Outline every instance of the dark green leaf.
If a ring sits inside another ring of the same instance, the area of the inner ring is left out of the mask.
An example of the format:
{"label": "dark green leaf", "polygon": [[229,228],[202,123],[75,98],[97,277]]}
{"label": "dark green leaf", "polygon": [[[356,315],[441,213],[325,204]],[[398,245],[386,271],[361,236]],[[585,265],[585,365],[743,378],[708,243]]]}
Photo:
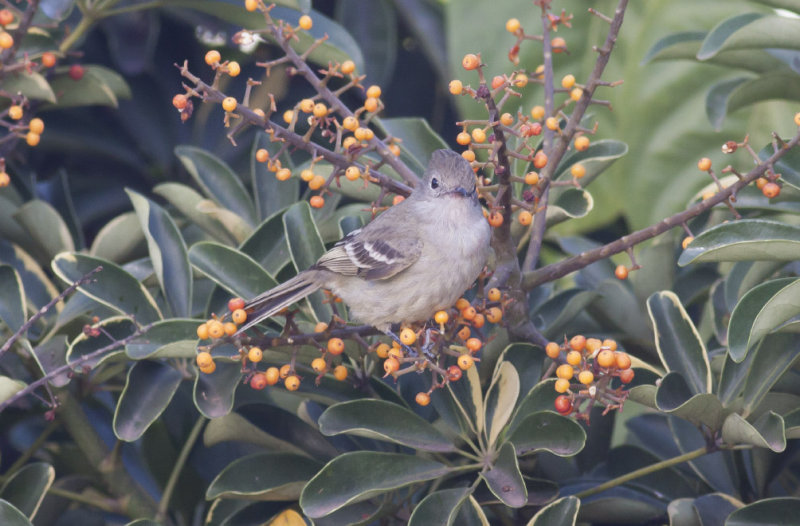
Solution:
{"label": "dark green leaf", "polygon": [[542,304],[533,315],[537,325],[541,326],[545,336],[555,338],[562,334],[566,325],[573,321],[578,314],[584,311],[598,296],[598,292],[577,288],[563,290]]}
{"label": "dark green leaf", "polygon": [[[33,355],[43,374],[47,375],[52,371],[66,365],[67,341],[66,335],[59,334],[50,339],[46,340],[35,348]],[[61,387],[70,382],[70,374],[66,372],[49,378],[49,383],[56,387]]]}
{"label": "dark green leaf", "polygon": [[547,411],[543,411],[527,415],[508,436],[508,440],[514,444],[518,455],[523,455],[542,450],[549,451],[559,456],[572,456],[579,452],[585,444],[586,434],[582,427],[572,419]]}
{"label": "dark green leaf", "polygon": [[430,493],[424,498],[420,502],[415,508],[409,520],[408,526],[448,526],[453,525],[457,514],[463,502],[470,494],[469,488],[455,488],[436,491]]}
{"label": "dark green leaf", "polygon": [[800,353],[800,334],[794,333],[782,332],[767,336],[755,352],[756,356],[751,364],[744,388],[743,396],[744,410],[748,413],[754,410],[782,376],[795,364]]}
{"label": "dark green leaf", "polygon": [[318,424],[321,432],[328,436],[346,434],[386,440],[410,447],[427,451],[446,452],[456,449],[451,441],[429,423],[411,411],[399,405],[381,400],[364,399],[340,403],[330,407],[319,417]]}
{"label": "dark green leaf", "polygon": [[725,522],[725,526],[772,526],[780,524],[791,524],[795,523],[800,515],[800,499],[792,497],[779,497],[763,499],[745,506],[731,513]]}
{"label": "dark green leaf", "polygon": [[207,197],[228,210],[240,216],[252,227],[258,223],[254,206],[239,177],[232,171],[230,167],[217,157],[200,148],[183,145],[175,148],[175,153]]}
{"label": "dark green leaf", "polygon": [[539,510],[527,524],[527,526],[573,526],[576,524],[577,516],[580,505],[580,501],[577,497],[571,496],[567,496],[559,499]]}
{"label": "dark green leaf", "polygon": [[711,392],[711,373],[706,349],[700,336],[677,296],[668,290],[650,296],[647,301],[647,308],[654,328],[656,347],[662,363],[668,371],[675,371],[681,374],[693,394]]}
{"label": "dark green leaf", "polygon": [[518,427],[522,420],[531,414],[543,411],[551,411],[554,407],[554,403],[555,399],[558,395],[554,389],[555,378],[548,378],[536,384],[522,399],[513,418],[508,433],[512,432]]}
{"label": "dark green leaf", "polygon": [[448,145],[430,126],[426,120],[418,118],[399,117],[393,118],[380,119],[379,125],[383,127],[386,133],[401,140],[401,150],[407,153],[411,161],[410,165],[419,175],[423,172],[434,151],[440,149],[447,149]]}
{"label": "dark green leaf", "polygon": [[750,444],[757,447],[768,448],[775,452],[782,452],[786,447],[786,439],[783,418],[770,410],[752,424],[736,413],[732,413],[727,416],[722,427],[722,439],[729,444]]}
{"label": "dark green leaf", "polygon": [[26,313],[27,309],[25,292],[19,275],[13,267],[4,264],[0,266],[0,320],[6,324],[13,333],[22,327],[26,320]]}
{"label": "dark green leaf", "polygon": [[364,55],[364,70],[359,72],[368,75],[363,85],[376,84],[383,86],[388,84],[393,73],[398,48],[397,35],[397,14],[392,3],[387,0],[374,1],[365,3],[358,0],[346,0],[336,3],[336,19],[353,37],[359,44]]}
{"label": "dark green leaf", "polygon": [[728,112],[729,101],[732,94],[738,87],[746,83],[752,77],[734,77],[736,78],[722,80],[713,85],[709,90],[706,96],[706,113],[709,121],[716,130],[720,129]]}
{"label": "dark green leaf", "polygon": [[181,372],[174,368],[159,361],[143,360],[135,363],[128,372],[126,384],[118,402],[114,416],[113,427],[115,434],[119,439],[130,442],[137,440],[162,413],[171,401],[183,378]]}
{"label": "dark green leaf", "polygon": [[720,401],[716,395],[708,393],[693,393],[681,374],[676,372],[669,372],[662,380],[656,391],[655,405],[660,410],[681,417],[697,425],[703,425],[712,430],[718,430],[722,424],[725,412]]}
{"label": "dark green leaf", "polygon": [[233,498],[253,500],[281,501],[298,499],[306,482],[314,476],[321,467],[319,463],[306,457],[284,453],[258,453],[232,461],[212,480],[206,493],[206,499],[225,498]]}
{"label": "dark green leaf", "polygon": [[680,498],[672,501],[668,504],[667,509],[670,526],[703,526],[693,505],[693,499],[689,498]]}
{"label": "dark green leaf", "polygon": [[177,183],[167,182],[153,187],[153,192],[163,197],[182,214],[218,241],[228,244],[239,244],[252,233],[252,227],[239,215],[233,211],[218,205],[210,199],[205,198],[193,189],[187,186]]}
{"label": "dark green leaf", "polygon": [[701,43],[707,34],[701,31],[686,31],[680,32],[672,33],[660,39],[649,48],[642,60],[642,64],[656,60],[667,60],[693,58],[699,48]]}
{"label": "dark green leaf", "polygon": [[232,410],[236,388],[242,381],[241,364],[237,362],[230,363],[224,361],[216,360],[216,369],[213,373],[207,374],[198,371],[194,386],[194,402],[200,412],[208,418],[217,418],[227,414]]}
{"label": "dark green leaf", "polygon": [[792,71],[775,71],[766,73],[755,78],[739,78],[723,81],[717,84],[709,91],[706,103],[706,107],[709,120],[715,128],[719,130],[726,115],[744,107],[763,101],[777,99],[795,101],[800,100],[800,76]]}
{"label": "dark green leaf", "polygon": [[715,226],[698,235],[679,257],[678,264],[684,266],[690,263],[732,261],[769,260],[778,261],[792,261],[800,259],[800,228],[780,222],[756,219],[743,219]]}
{"label": "dark green leaf", "polygon": [[[163,358],[176,357],[193,357],[196,352],[197,340],[196,330],[199,324],[198,320],[190,319],[173,319],[156,322],[145,334],[129,342],[126,346],[126,353],[131,359],[138,360],[149,358],[156,356]],[[183,348],[188,341],[191,355],[179,354],[175,353],[179,345]]]}
{"label": "dark green leaf", "polygon": [[[273,172],[269,170],[268,163],[261,163],[256,160],[255,155],[258,149],[265,148],[272,156],[278,153],[280,143],[272,142],[266,133],[259,132],[254,139],[250,158],[252,186],[259,218],[262,221],[269,217],[273,216],[298,199],[300,192],[300,178],[293,177],[286,181],[278,181]],[[288,168],[293,168],[290,163]]]}
{"label": "dark green leaf", "polygon": [[481,473],[481,477],[485,480],[491,492],[507,506],[514,508],[519,508],[526,505],[528,497],[526,487],[519,466],[514,445],[510,442],[506,442],[501,447],[492,466],[488,471]]}
{"label": "dark green leaf", "polygon": [[415,483],[439,478],[449,473],[449,468],[438,462],[408,455],[365,451],[342,454],[328,463],[305,487],[300,498],[300,504],[305,514],[312,518],[323,517],[348,504],[355,503],[380,494]]}
{"label": "dark green leaf", "polygon": [[7,526],[33,526],[26,516],[11,504],[0,498],[0,524]]}
{"label": "dark green leaf", "polygon": [[77,289],[87,296],[127,316],[132,316],[140,323],[150,323],[162,318],[155,302],[146,289],[130,274],[112,262],[80,254],[63,253],[56,256],[51,265],[55,273],[66,283],[72,283],[77,281],[97,267],[102,265],[102,270],[94,275],[92,281],[81,286]]}
{"label": "dark green leaf", "polygon": [[277,285],[276,281],[255,261],[241,252],[229,247],[212,242],[201,242],[193,245],[189,251],[189,258],[193,266],[202,272],[220,286],[235,296],[245,298],[251,298]]}
{"label": "dark green leaf", "polygon": [[37,247],[44,255],[48,261],[61,251],[74,251],[75,247],[69,229],[60,214],[47,202],[34,199],[21,206],[14,215],[15,219],[27,232]]}
{"label": "dark green leaf", "polygon": [[115,316],[104,320],[92,325],[92,328],[103,328],[97,336],[90,336],[85,333],[81,333],[69,344],[66,356],[66,362],[71,363],[102,348],[112,345],[113,349],[106,353],[88,360],[84,365],[92,367],[112,357],[118,357],[121,353],[121,349],[112,344],[132,334],[137,329],[132,319],[125,316]]}
{"label": "dark green leaf", "polygon": [[89,252],[91,256],[102,259],[106,259],[118,263],[123,263],[132,259],[139,253],[143,254],[146,243],[136,212],[127,212],[121,214],[105,224],[96,235]]}
{"label": "dark green leaf", "polygon": [[459,409],[462,415],[469,424],[473,434],[481,433],[485,425],[484,414],[483,399],[477,367],[472,367],[466,371],[458,382],[448,382],[447,387],[451,394],[451,398]]}
{"label": "dark green leaf", "polygon": [[553,226],[569,219],[584,217],[594,208],[594,201],[591,195],[583,189],[575,188],[554,188],[552,192],[552,197],[548,205],[546,216],[546,222],[548,227]]}
{"label": "dark green leaf", "polygon": [[542,348],[538,346],[526,343],[514,343],[507,346],[500,355],[499,361],[505,361],[511,363],[515,368],[518,374],[520,381],[520,394],[526,396],[539,382],[542,376],[543,367],[545,360],[548,360]]}
{"label": "dark green leaf", "polygon": [[[118,107],[118,98],[129,98],[131,94],[124,81],[118,74],[100,66],[92,66],[84,65],[84,76],[78,80],[74,80],[66,71],[50,80],[52,91],[58,95],[55,107],[62,108],[95,105]],[[123,85],[124,89],[120,91]]]}
{"label": "dark green leaf", "polygon": [[[9,476],[0,489],[0,499],[14,506],[27,517],[32,519],[36,513],[48,489],[52,484],[55,478],[55,471],[52,465],[42,462],[27,464]],[[5,526],[5,522],[0,521]]]}
{"label": "dark green leaf", "polygon": [[[298,273],[312,266],[325,252],[325,248],[314,220],[311,214],[311,209],[307,201],[301,201],[289,207],[283,216],[284,229],[293,263]],[[324,303],[322,292],[314,292],[308,299],[312,307],[317,320],[329,320],[331,315],[330,306]]]}
{"label": "dark green leaf", "polygon": [[278,438],[266,432],[236,412],[232,412],[209,421],[204,429],[203,438],[203,443],[208,447],[221,443],[232,441],[240,441],[255,445],[276,453],[288,453],[293,455],[310,456],[302,449],[301,444],[296,444],[290,441]]}
{"label": "dark green leaf", "polygon": [[240,247],[241,252],[250,256],[262,266],[266,271],[275,277],[287,265],[292,261],[282,222],[282,212],[276,212],[275,214],[264,220]]}
{"label": "dark green leaf", "polygon": [[520,384],[518,372],[511,363],[503,361],[498,363],[484,401],[486,436],[490,445],[494,445],[498,437],[508,422],[516,406],[520,391]]}
{"label": "dark green leaf", "polygon": [[766,16],[755,13],[746,13],[729,18],[719,24],[709,32],[696,57],[700,60],[705,60],[724,50],[762,48],[800,49],[800,20],[776,15]]}
{"label": "dark green leaf", "polygon": [[40,100],[52,103],[56,103],[56,96],[47,80],[41,74],[34,72],[28,73],[23,70],[15,73],[10,72],[4,76],[3,83],[3,90],[9,93],[23,93],[28,99],[35,100]]}
{"label": "dark green leaf", "polygon": [[554,179],[572,179],[570,171],[572,166],[579,163],[583,165],[587,172],[580,180],[581,187],[585,188],[601,173],[612,165],[618,159],[628,153],[628,145],[618,140],[605,139],[592,142],[585,151],[576,151],[571,155],[567,156],[558,167]]}

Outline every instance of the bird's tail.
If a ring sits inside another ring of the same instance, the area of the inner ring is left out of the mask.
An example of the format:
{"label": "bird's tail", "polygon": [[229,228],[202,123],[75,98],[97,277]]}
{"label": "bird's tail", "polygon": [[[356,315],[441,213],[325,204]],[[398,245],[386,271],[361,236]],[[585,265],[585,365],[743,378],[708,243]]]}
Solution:
{"label": "bird's tail", "polygon": [[239,328],[238,332],[242,332],[279,312],[285,308],[313,293],[320,288],[313,278],[313,272],[304,271],[287,281],[265,292],[246,302],[244,309],[248,312],[247,322]]}

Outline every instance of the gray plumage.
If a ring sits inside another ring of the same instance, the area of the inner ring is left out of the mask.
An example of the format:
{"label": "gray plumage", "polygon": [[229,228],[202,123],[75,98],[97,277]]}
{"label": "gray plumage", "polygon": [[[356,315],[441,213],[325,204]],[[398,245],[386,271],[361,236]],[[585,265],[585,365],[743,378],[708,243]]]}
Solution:
{"label": "gray plumage", "polygon": [[310,268],[284,283],[247,302],[248,321],[239,331],[247,329],[321,288],[329,289],[348,305],[353,318],[387,332],[393,323],[425,320],[441,309],[451,306],[475,280],[485,264],[489,250],[490,228],[484,217],[477,197],[474,174],[468,162],[455,152],[448,150],[437,150],[433,154],[423,179],[407,199],[385,211],[364,227],[351,232],[330,249]]}

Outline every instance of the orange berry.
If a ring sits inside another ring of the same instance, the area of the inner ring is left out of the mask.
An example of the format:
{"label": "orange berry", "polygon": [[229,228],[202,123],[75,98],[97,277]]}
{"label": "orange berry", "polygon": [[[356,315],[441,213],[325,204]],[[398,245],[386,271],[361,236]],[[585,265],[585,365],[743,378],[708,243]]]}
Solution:
{"label": "orange berry", "polygon": [[227,72],[229,76],[234,77],[238,76],[239,75],[241,71],[241,67],[239,63],[235,61],[232,61],[227,64]]}
{"label": "orange berry", "polygon": [[250,380],[250,387],[256,390],[260,390],[264,389],[267,385],[267,379],[264,373],[259,372],[253,375]]}
{"label": "orange berry", "polygon": [[208,65],[212,66],[217,63],[221,60],[221,56],[218,50],[211,50],[206,53],[205,57],[205,61]]}
{"label": "orange berry", "polygon": [[396,144],[390,144],[388,148],[394,156],[399,157],[401,153],[401,151],[400,147]]}
{"label": "orange berry", "polygon": [[510,18],[506,23],[505,27],[508,32],[514,34],[512,33],[516,33],[520,29],[521,25],[519,20],[515,18]]}
{"label": "orange berry", "polygon": [[481,340],[477,338],[473,337],[466,340],[466,345],[467,349],[474,353],[480,350],[483,344]]}
{"label": "orange berry", "polygon": [[528,75],[524,73],[518,73],[514,78],[513,82],[516,87],[521,88],[525,87],[528,84],[529,80]]}
{"label": "orange berry", "polygon": [[431,401],[430,396],[430,395],[424,392],[420,392],[416,394],[415,400],[417,404],[424,407],[425,406],[429,405],[430,401]]}
{"label": "orange berry", "polygon": [[308,182],[312,180],[316,174],[310,169],[305,169],[300,172],[300,177],[303,181]]}
{"label": "orange berry", "polygon": [[13,14],[10,10],[6,9],[2,9],[0,12],[0,25],[5,26],[13,22],[14,18]]}
{"label": "orange berry", "polygon": [[179,110],[183,110],[186,106],[188,102],[188,97],[184,94],[177,94],[172,98],[172,103],[175,108]]}
{"label": "orange berry", "polygon": [[398,370],[400,365],[398,360],[394,357],[389,357],[384,361],[383,365],[386,376],[394,373]]}
{"label": "orange berry", "polygon": [[388,357],[389,353],[389,351],[391,348],[388,344],[384,343],[380,343],[375,350],[376,354],[379,358],[384,359]]}
{"label": "orange berry", "polygon": [[594,375],[591,371],[587,370],[582,370],[578,375],[578,381],[585,385],[590,385],[594,380]]}
{"label": "orange berry", "polygon": [[276,172],[275,177],[280,181],[285,181],[291,178],[291,170],[288,168],[281,168]]}
{"label": "orange berry", "polygon": [[574,76],[575,75],[569,74],[567,75],[566,75],[562,78],[561,83],[562,87],[566,89],[571,89],[575,84],[576,80]]}
{"label": "orange berry", "polygon": [[247,318],[247,314],[245,310],[240,308],[233,311],[232,316],[232,320],[235,324],[240,325],[245,322]]}
{"label": "orange berry", "polygon": [[609,349],[604,349],[597,354],[596,360],[597,364],[601,367],[613,367],[616,363],[616,358],[613,351],[607,350]]}
{"label": "orange berry", "polygon": [[324,373],[327,369],[327,364],[324,358],[319,357],[312,360],[311,365],[312,369],[316,372],[320,374]]}
{"label": "orange berry", "polygon": [[269,367],[265,372],[265,376],[267,381],[267,385],[276,385],[280,378],[280,373],[278,367]]}
{"label": "orange berry", "polygon": [[238,329],[236,324],[231,322],[225,322],[224,324],[223,322],[223,327],[224,331],[227,336],[232,336],[236,333]]}
{"label": "orange berry", "polygon": [[409,346],[414,344],[417,339],[417,335],[411,328],[405,328],[401,330],[399,337],[402,343]]}
{"label": "orange berry", "polygon": [[567,364],[561,364],[556,370],[556,376],[562,379],[569,380],[573,377],[574,373],[573,367]]}
{"label": "orange berry", "polygon": [[471,150],[466,150],[461,154],[464,159],[471,163],[471,162],[475,161],[476,155],[475,157],[475,153]]}
{"label": "orange berry", "polygon": [[222,108],[227,112],[233,112],[236,108],[238,104],[237,103],[236,99],[232,97],[226,97],[222,102]]}
{"label": "orange berry", "polygon": [[222,337],[225,333],[223,324],[217,320],[211,320],[207,322],[209,332],[209,336],[213,339],[217,339]]}
{"label": "orange berry", "polygon": [[312,18],[308,15],[302,15],[299,20],[298,24],[300,28],[307,31],[311,29],[313,25],[313,23]]}
{"label": "orange berry", "polygon": [[470,306],[470,301],[465,298],[462,297],[457,300],[455,304],[456,309],[460,311]]}
{"label": "orange berry", "polygon": [[524,210],[520,210],[518,217],[518,221],[521,225],[526,226],[530,225],[532,222],[533,216],[530,211]]}
{"label": "orange berry", "polygon": [[462,376],[462,372],[461,368],[456,365],[451,365],[447,370],[447,378],[450,382],[454,382],[459,380]]}
{"label": "orange berry", "polygon": [[55,54],[51,52],[45,52],[42,54],[41,61],[42,65],[47,68],[51,68],[55,66],[57,59]]}
{"label": "orange berry", "polygon": [[258,116],[263,119],[266,117],[265,112],[260,108],[256,108],[252,110],[254,114]]}
{"label": "orange berry", "polygon": [[261,361],[263,357],[263,351],[258,347],[251,347],[248,352],[248,360],[254,363],[257,363]]}
{"label": "orange berry", "polygon": [[481,129],[477,128],[473,130],[471,135],[473,140],[477,143],[483,143],[486,139],[486,133]]}
{"label": "orange berry", "polygon": [[341,64],[341,68],[340,69],[343,74],[351,74],[356,71],[355,70],[355,65],[353,61],[351,60],[347,60]]}
{"label": "orange berry", "polygon": [[552,53],[561,53],[566,51],[566,41],[561,37],[556,37],[551,40]]}
{"label": "orange berry", "polygon": [[465,146],[471,143],[472,138],[470,134],[466,132],[461,132],[457,135],[456,142],[460,145]]}
{"label": "orange berry", "polygon": [[374,132],[370,128],[362,127],[358,127],[354,133],[355,138],[360,141],[367,141],[371,140],[374,136]]}
{"label": "orange berry", "polygon": [[552,117],[548,117],[545,121],[545,126],[549,129],[554,131],[560,129],[560,127],[559,120],[555,117],[550,116]]}
{"label": "orange berry", "polygon": [[794,123],[798,126],[800,126],[800,112],[799,112],[794,115]]}
{"label": "orange berry", "polygon": [[440,310],[435,313],[434,317],[434,321],[439,324],[446,324],[449,320],[449,316],[448,312],[444,310]]}
{"label": "orange berry", "polygon": [[767,182],[762,189],[762,194],[766,197],[770,199],[777,197],[780,194],[781,188],[777,183],[773,182]]}
{"label": "orange berry", "polygon": [[472,325],[476,328],[482,328],[485,324],[485,317],[482,313],[478,313],[474,316],[476,317],[471,321]]}
{"label": "orange berry", "polygon": [[556,380],[554,385],[555,391],[559,393],[564,393],[568,391],[570,387],[570,381],[562,378]]}
{"label": "orange berry", "polygon": [[685,250],[691,243],[694,239],[694,237],[692,236],[687,236],[687,237],[683,239],[681,244],[683,249]]}
{"label": "orange berry", "polygon": [[455,79],[450,81],[448,88],[451,94],[456,95],[460,95],[463,90],[463,83],[459,80]]}
{"label": "orange berry", "polygon": [[589,148],[590,143],[590,139],[587,137],[582,135],[574,139],[574,146],[577,151],[584,151]]}
{"label": "orange berry", "polygon": [[399,347],[400,344],[394,341],[393,342],[393,347],[389,349],[388,353],[388,357],[392,357],[398,360],[398,362],[404,358],[404,353]]}
{"label": "orange berry", "polygon": [[534,120],[540,120],[544,117],[545,113],[545,108],[540,105],[536,105],[538,106],[534,106],[531,110],[531,115]]}
{"label": "orange berry", "polygon": [[208,339],[209,337],[209,329],[207,324],[203,323],[197,327],[196,332],[199,339]]}
{"label": "orange berry", "polygon": [[541,169],[547,165],[548,160],[547,156],[543,151],[539,151],[534,155],[533,164],[536,169]]}
{"label": "orange berry", "polygon": [[365,101],[364,105],[364,109],[369,112],[372,113],[377,111],[379,106],[377,98],[368,97]]}
{"label": "orange berry", "polygon": [[290,124],[294,118],[294,111],[292,110],[287,110],[283,113],[282,118],[286,124]]}
{"label": "orange berry", "polygon": [[479,67],[480,61],[478,57],[474,54],[466,54],[462,60],[462,67],[466,70],[473,70]]}
{"label": "orange berry", "polygon": [[476,309],[472,306],[470,305],[461,310],[461,314],[462,318],[469,321],[474,319],[477,313]]}
{"label": "orange berry", "polygon": [[631,368],[631,361],[630,356],[623,352],[616,352],[615,355],[616,365],[618,368],[623,370]]}
{"label": "orange berry", "polygon": [[468,326],[464,326],[458,331],[457,335],[460,339],[465,341],[465,340],[469,338],[471,334],[471,330]]}
{"label": "orange berry", "polygon": [[707,171],[711,168],[712,164],[712,161],[708,158],[703,157],[705,158],[700,159],[697,164],[698,168],[702,171]]}
{"label": "orange berry", "polygon": [[29,131],[26,135],[26,142],[29,146],[34,147],[38,145],[40,141],[40,134],[34,133],[36,132]]}
{"label": "orange berry", "polygon": [[487,217],[489,224],[493,227],[498,227],[502,225],[504,220],[503,221],[503,216],[500,212],[496,211],[491,211]]}
{"label": "orange berry", "polygon": [[584,177],[586,173],[586,169],[585,168],[582,164],[578,163],[577,163],[572,166],[570,171],[572,176],[578,179]]}
{"label": "orange berry", "polygon": [[534,171],[530,171],[532,172],[528,172],[525,176],[525,184],[527,184],[533,186],[538,184],[540,180],[539,174]]}
{"label": "orange berry", "polygon": [[283,379],[287,378],[291,372],[291,365],[289,364],[285,364],[280,368],[279,372],[279,376],[282,380]]}
{"label": "orange berry", "polygon": [[556,398],[554,402],[554,406],[558,413],[565,416],[572,412],[573,407],[571,402],[568,396],[564,395],[561,395]]}
{"label": "orange berry", "polygon": [[613,351],[617,350],[617,344],[615,340],[609,339],[605,339],[602,343],[602,347],[607,348]]}
{"label": "orange berry", "polygon": [[634,376],[634,370],[629,368],[624,370],[620,371],[619,376],[621,382],[626,384],[631,382],[633,380]]}
{"label": "orange berry", "polygon": [[396,205],[405,200],[405,197],[401,195],[398,195],[394,196],[392,203],[394,205]]}
{"label": "orange berry", "polygon": [[208,352],[204,351],[196,354],[196,363],[198,367],[202,368],[210,366],[214,361],[212,355]]}
{"label": "orange berry", "polygon": [[576,366],[580,365],[583,359],[581,352],[574,350],[567,352],[566,361],[569,365]]}
{"label": "orange berry", "polygon": [[205,374],[209,374],[213,373],[216,369],[216,364],[217,363],[213,362],[208,366],[199,368],[201,372]]}
{"label": "orange berry", "polygon": [[325,201],[323,197],[319,195],[315,195],[310,198],[309,203],[312,208],[316,208],[318,209],[324,207],[325,203]]}
{"label": "orange berry", "polygon": [[469,354],[463,354],[458,357],[457,362],[458,366],[463,370],[467,370],[474,365],[474,360]]}
{"label": "orange berry", "polygon": [[8,115],[11,119],[16,120],[21,119],[24,113],[23,108],[19,105],[11,105],[8,109]]}
{"label": "orange berry", "polygon": [[255,157],[258,163],[266,163],[269,158],[269,151],[263,148],[261,148],[256,151]]}
{"label": "orange berry", "polygon": [[548,342],[545,347],[545,351],[548,357],[552,359],[557,359],[560,355],[561,349],[559,344],[555,342]]}
{"label": "orange berry", "polygon": [[314,105],[313,111],[313,115],[318,118],[322,118],[328,115],[329,110],[325,104],[320,102]]}
{"label": "orange berry", "polygon": [[321,175],[314,175],[314,177],[309,181],[308,185],[311,190],[317,190],[321,188],[325,185],[326,181],[325,177]]}
{"label": "orange berry", "polygon": [[371,85],[366,91],[366,96],[369,98],[378,98],[381,96],[382,92],[380,87],[376,85]]}
{"label": "orange berry", "polygon": [[593,353],[598,350],[602,347],[602,341],[596,338],[588,338],[586,341],[586,350],[591,353]]}
{"label": "orange berry", "polygon": [[487,295],[487,299],[490,301],[495,302],[499,301],[502,297],[502,295],[501,291],[497,288],[492,288],[488,290]]}
{"label": "orange berry", "polygon": [[765,185],[770,181],[764,177],[759,177],[756,181],[756,185],[759,190],[762,190]]}
{"label": "orange berry", "polygon": [[304,113],[312,113],[315,105],[314,101],[306,98],[300,101],[299,106],[300,111]]}
{"label": "orange berry", "polygon": [[495,324],[499,323],[502,319],[503,315],[503,311],[498,307],[491,307],[487,312],[486,316],[489,322]]}
{"label": "orange berry", "polygon": [[258,7],[258,0],[245,0],[245,9],[250,12],[255,11]]}
{"label": "orange berry", "polygon": [[350,131],[355,131],[358,127],[358,123],[357,118],[350,116],[344,118],[342,122],[342,126],[346,129]]}
{"label": "orange berry", "polygon": [[347,368],[343,365],[339,365],[334,368],[333,373],[334,378],[340,381],[344,381],[348,376],[348,372]]}
{"label": "orange berry", "polygon": [[618,265],[615,270],[614,273],[617,278],[621,280],[625,280],[628,277],[629,271],[624,265]]}
{"label": "orange berry", "polygon": [[585,336],[581,335],[577,335],[570,339],[569,344],[572,349],[576,351],[581,351],[585,348],[586,344],[586,340]]}
{"label": "orange berry", "polygon": [[347,168],[345,172],[345,176],[347,180],[354,181],[361,177],[361,172],[358,166],[353,165]]}
{"label": "orange berry", "polygon": [[503,85],[505,81],[505,78],[501,75],[496,75],[498,76],[494,76],[491,82],[491,87],[492,89],[496,89]]}
{"label": "orange berry", "polygon": [[500,122],[505,126],[510,126],[512,125],[514,121],[514,117],[509,113],[503,113],[500,118]]}
{"label": "orange berry", "polygon": [[285,388],[289,391],[295,391],[299,388],[300,384],[300,378],[296,375],[291,375],[286,378],[284,382]]}
{"label": "orange berry", "polygon": [[6,187],[10,185],[11,180],[9,175],[5,172],[0,172],[0,188]]}
{"label": "orange berry", "polygon": [[325,332],[328,328],[328,323],[324,322],[319,322],[315,325],[314,330],[315,333],[320,333]]}
{"label": "orange berry", "polygon": [[12,36],[7,32],[3,31],[4,32],[0,32],[0,48],[7,49],[11,48],[14,44],[14,40]]}
{"label": "orange berry", "polygon": [[327,343],[327,351],[333,355],[340,355],[344,351],[345,345],[343,339],[334,337],[329,339]]}

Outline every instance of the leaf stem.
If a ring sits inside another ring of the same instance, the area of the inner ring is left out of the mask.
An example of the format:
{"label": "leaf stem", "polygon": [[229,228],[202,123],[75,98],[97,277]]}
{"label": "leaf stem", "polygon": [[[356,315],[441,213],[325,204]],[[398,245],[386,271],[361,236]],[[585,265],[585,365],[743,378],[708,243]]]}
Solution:
{"label": "leaf stem", "polygon": [[202,414],[197,420],[193,427],[182,448],[171,472],[159,503],[155,521],[162,522],[165,520],[170,500],[178,481],[181,472],[207,420]]}

